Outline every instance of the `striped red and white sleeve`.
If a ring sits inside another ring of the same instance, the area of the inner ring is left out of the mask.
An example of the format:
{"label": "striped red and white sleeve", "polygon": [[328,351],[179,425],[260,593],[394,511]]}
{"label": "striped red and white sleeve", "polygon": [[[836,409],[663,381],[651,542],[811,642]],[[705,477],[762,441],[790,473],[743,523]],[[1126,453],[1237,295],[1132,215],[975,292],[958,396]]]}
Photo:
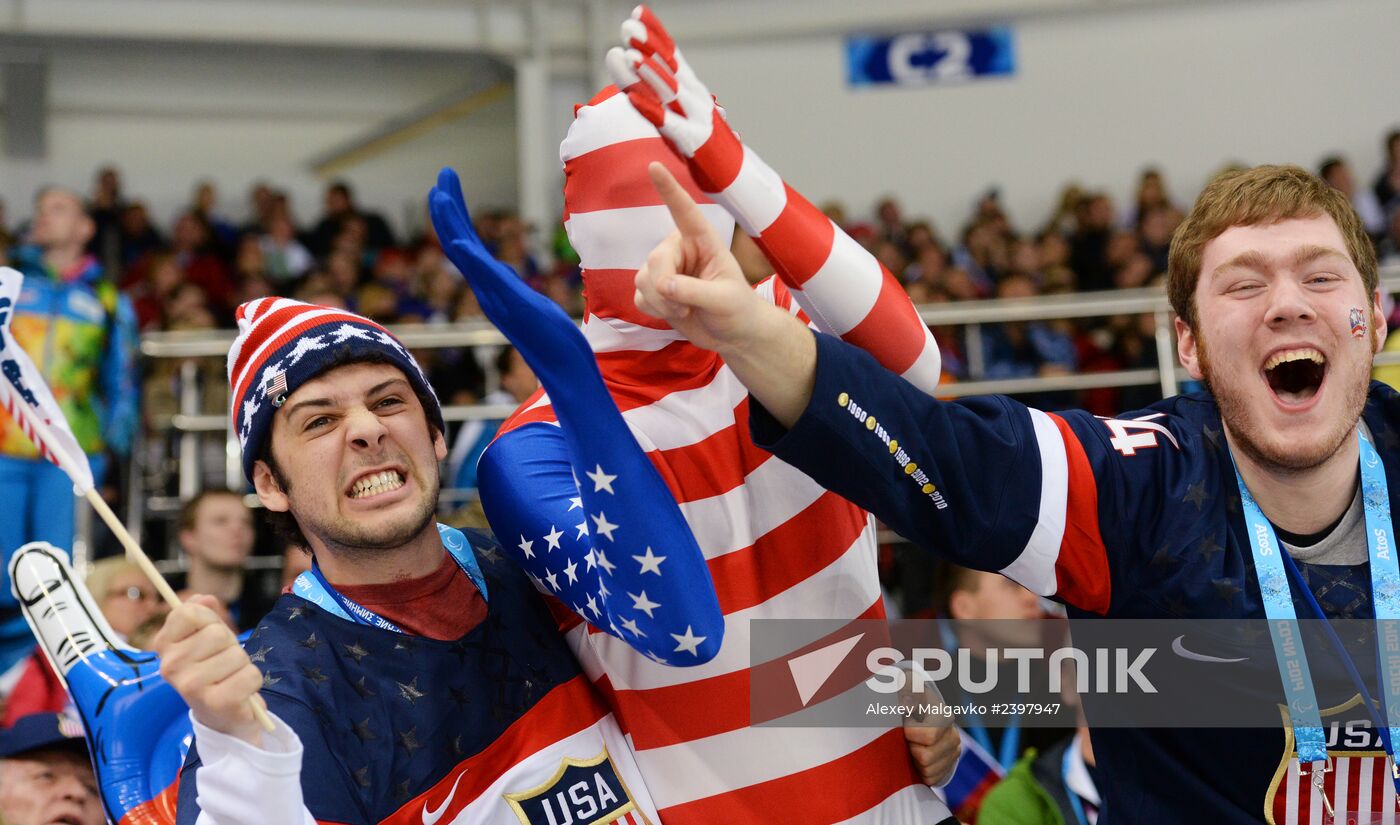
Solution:
{"label": "striped red and white sleeve", "polygon": [[937,387],[942,363],[936,342],[898,281],[865,249],[792,187],[732,130],[707,88],[695,75],[664,28],[649,9],[640,5],[623,25],[622,36],[627,49],[614,49],[608,56],[609,71],[636,110],[655,125],[709,199],[723,207],[758,244],[796,300],[818,329],[869,351],[881,364],[929,394]]}

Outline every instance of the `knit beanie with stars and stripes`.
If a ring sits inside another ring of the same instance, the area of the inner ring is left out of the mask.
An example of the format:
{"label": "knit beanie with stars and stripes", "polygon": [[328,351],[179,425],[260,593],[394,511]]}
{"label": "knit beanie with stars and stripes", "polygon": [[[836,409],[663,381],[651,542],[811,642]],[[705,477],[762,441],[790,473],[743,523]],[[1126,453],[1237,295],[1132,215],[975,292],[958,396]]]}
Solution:
{"label": "knit beanie with stars and stripes", "polygon": [[330,368],[363,360],[384,361],[399,367],[424,403],[428,420],[441,432],[446,432],[440,404],[421,367],[398,339],[374,321],[346,310],[278,298],[262,298],[241,304],[235,314],[239,331],[227,360],[232,423],[240,441],[244,474],[251,483],[255,461],[261,455],[275,412],[298,387]]}

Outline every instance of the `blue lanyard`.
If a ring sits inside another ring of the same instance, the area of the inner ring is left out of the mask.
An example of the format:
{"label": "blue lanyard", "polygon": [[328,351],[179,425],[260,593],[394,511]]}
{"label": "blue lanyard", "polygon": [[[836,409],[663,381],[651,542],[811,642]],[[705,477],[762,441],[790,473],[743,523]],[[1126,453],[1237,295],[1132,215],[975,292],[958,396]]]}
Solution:
{"label": "blue lanyard", "polygon": [[[293,585],[293,592],[298,596],[345,620],[399,633],[404,633],[398,626],[371,610],[350,600],[340,593],[326,580],[314,558],[312,568],[298,576]],[[482,594],[483,600],[488,598],[486,585],[478,563],[467,539],[460,531],[440,523],[436,525],[444,547]]]}
{"label": "blue lanyard", "polygon": [[1088,825],[1085,811],[1079,796],[1069,785],[1069,776],[1073,759],[1079,747],[1077,737],[1084,734],[1077,733],[1066,749],[1062,764],[1062,780],[1069,803],[1079,825]]}
{"label": "blue lanyard", "polygon": [[1400,790],[1400,776],[1395,776],[1393,744],[1400,734],[1400,640],[1387,645],[1385,636],[1400,618],[1400,566],[1395,557],[1395,541],[1383,464],[1373,445],[1358,431],[1360,470],[1372,586],[1372,598],[1378,629],[1378,665],[1383,714],[1389,719],[1389,727],[1377,716],[1374,702],[1309,587],[1305,585],[1292,558],[1281,551],[1276,535],[1235,468],[1253,557],[1287,702],[1299,762],[1312,762],[1315,781],[1320,784],[1327,758],[1319,708],[1297,625],[1289,579],[1291,574],[1313,612],[1322,620],[1330,639],[1362,696],[1392,763],[1392,776]]}
{"label": "blue lanyard", "polygon": [[[1011,723],[1005,726],[1001,743],[994,756],[1003,773],[1009,772],[1016,762],[1019,752],[1020,734],[1019,715],[1013,715]],[[970,716],[963,718],[961,726],[965,732],[969,733],[988,755],[993,755],[994,751],[987,730]],[[952,651],[956,650],[958,645],[956,637],[948,622],[939,622],[940,632],[945,649]]]}

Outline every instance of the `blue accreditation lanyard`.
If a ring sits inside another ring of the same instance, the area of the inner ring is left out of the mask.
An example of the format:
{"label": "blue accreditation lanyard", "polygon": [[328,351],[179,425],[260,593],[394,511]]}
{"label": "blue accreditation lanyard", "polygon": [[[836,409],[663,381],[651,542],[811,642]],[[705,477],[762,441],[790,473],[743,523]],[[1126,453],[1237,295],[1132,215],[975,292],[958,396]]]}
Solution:
{"label": "blue accreditation lanyard", "polygon": [[[298,596],[312,602],[323,609],[346,620],[394,632],[404,633],[398,626],[371,610],[350,600],[340,593],[326,580],[314,558],[312,568],[298,576],[293,585],[293,592]],[[444,547],[481,593],[483,598],[487,599],[487,588],[474,553],[467,539],[460,531],[443,524],[438,524],[437,528]]]}
{"label": "blue accreditation lanyard", "polygon": [[[1011,715],[1012,722],[1004,727],[1004,731],[999,748],[994,750],[988,733],[985,727],[970,717],[965,717],[960,726],[980,745],[987,754],[996,760],[1003,773],[1008,773],[1015,764],[1019,755],[1020,734],[1019,715]],[[956,650],[958,646],[956,635],[946,621],[939,623],[940,634],[945,648],[951,652]]]}
{"label": "blue accreditation lanyard", "polygon": [[[1331,641],[1360,692],[1392,765],[1392,777],[1400,791],[1400,775],[1396,768],[1393,744],[1400,735],[1400,646],[1396,623],[1400,618],[1400,567],[1395,556],[1395,542],[1384,467],[1373,445],[1358,431],[1360,470],[1375,617],[1378,624],[1378,666],[1382,700],[1381,712],[1389,721],[1383,723],[1365,685],[1310,589],[1303,581],[1294,561],[1281,549],[1274,530],[1235,469],[1257,575],[1286,698],[1299,762],[1311,763],[1315,786],[1322,787],[1328,760],[1319,709],[1298,626],[1289,580],[1291,574],[1313,612],[1322,620]],[[1324,795],[1329,813],[1332,807]]]}
{"label": "blue accreditation lanyard", "polygon": [[1078,737],[1085,734],[1081,732],[1076,734],[1066,749],[1062,764],[1062,781],[1067,798],[1078,825],[1088,825],[1086,814],[1079,794],[1071,788],[1069,780],[1074,758],[1079,749],[1079,742]]}

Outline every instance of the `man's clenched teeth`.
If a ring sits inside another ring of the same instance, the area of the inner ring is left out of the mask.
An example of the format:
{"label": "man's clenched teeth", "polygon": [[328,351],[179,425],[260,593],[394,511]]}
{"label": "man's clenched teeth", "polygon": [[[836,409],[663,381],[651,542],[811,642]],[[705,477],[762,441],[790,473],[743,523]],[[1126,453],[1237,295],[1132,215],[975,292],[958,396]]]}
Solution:
{"label": "man's clenched teeth", "polygon": [[391,491],[403,486],[404,482],[403,476],[397,471],[390,470],[373,474],[360,479],[355,483],[350,493],[350,498],[363,498]]}
{"label": "man's clenched teeth", "polygon": [[1325,364],[1327,358],[1319,351],[1312,348],[1302,348],[1279,352],[1269,358],[1264,367],[1267,372],[1282,364],[1295,361],[1308,360],[1318,365]]}

